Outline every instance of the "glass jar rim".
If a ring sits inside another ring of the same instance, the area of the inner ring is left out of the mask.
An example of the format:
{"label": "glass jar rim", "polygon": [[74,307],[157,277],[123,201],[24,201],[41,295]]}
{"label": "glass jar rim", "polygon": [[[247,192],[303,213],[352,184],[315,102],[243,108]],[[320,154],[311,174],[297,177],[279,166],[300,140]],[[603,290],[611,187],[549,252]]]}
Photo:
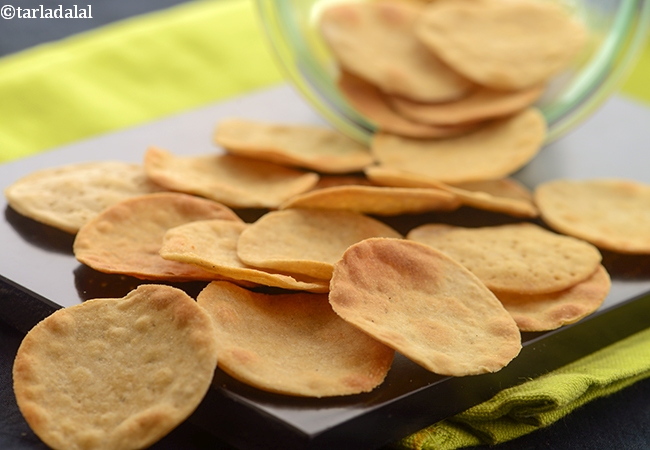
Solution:
{"label": "glass jar rim", "polygon": [[[603,39],[586,66],[582,68],[564,92],[550,104],[539,107],[546,120],[548,127],[546,143],[553,142],[578,125],[596,111],[616,89],[632,67],[644,43],[650,27],[650,2],[642,0],[624,0],[611,19],[612,25],[610,32]],[[277,2],[273,0],[256,0],[257,7],[265,32],[280,65],[289,81],[322,117],[339,131],[360,142],[368,144],[376,129],[374,125],[351,107],[338,91],[330,76],[316,60],[297,26],[291,2]]]}

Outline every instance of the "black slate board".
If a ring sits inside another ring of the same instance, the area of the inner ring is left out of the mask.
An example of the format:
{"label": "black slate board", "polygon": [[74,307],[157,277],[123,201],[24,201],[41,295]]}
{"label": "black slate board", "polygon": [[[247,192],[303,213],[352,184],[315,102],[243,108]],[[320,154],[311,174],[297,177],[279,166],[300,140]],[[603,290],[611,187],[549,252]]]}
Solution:
{"label": "black slate board", "polygon": [[[287,449],[365,449],[376,448],[487,399],[500,390],[545,373],[650,326],[650,256],[627,256],[603,251],[604,263],[613,279],[611,294],[597,313],[573,325],[549,333],[525,333],[523,351],[508,367],[495,374],[461,378],[442,377],[428,372],[399,355],[384,384],[371,393],[340,398],[314,399],[295,398],[263,392],[239,383],[218,369],[211,390],[190,420],[236,447],[248,449],[282,448]],[[122,296],[142,281],[130,278],[98,273],[76,262],[71,252],[72,236],[21,216],[0,200],[0,251],[0,319],[24,332],[57,308],[73,305],[89,298]],[[323,123],[288,87],[281,86],[130,129],[92,139],[0,166],[0,189],[34,170],[76,162],[111,159],[140,162],[148,145],[157,145],[178,154],[202,154],[219,150],[211,143],[211,134],[218,120],[229,117],[241,117],[289,123]],[[619,98],[612,100],[598,113],[576,131],[544,149],[532,163],[515,176],[530,187],[551,178],[625,177],[650,183],[650,128],[650,110]],[[463,208],[453,213],[429,214],[385,220],[403,233],[421,222],[438,221],[463,225],[496,224],[517,221],[511,217]],[[204,285],[200,283],[175,284],[194,296]],[[240,211],[243,217],[253,220],[260,211]]]}

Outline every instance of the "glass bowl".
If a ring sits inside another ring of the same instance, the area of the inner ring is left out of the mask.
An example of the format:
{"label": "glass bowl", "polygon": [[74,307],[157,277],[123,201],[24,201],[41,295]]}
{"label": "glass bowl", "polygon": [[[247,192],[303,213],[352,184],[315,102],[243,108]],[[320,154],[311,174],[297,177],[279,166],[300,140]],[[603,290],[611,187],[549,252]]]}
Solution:
{"label": "glass bowl", "polygon": [[[548,127],[547,142],[554,141],[575,127],[596,110],[618,86],[635,61],[635,57],[645,40],[650,22],[650,1],[638,0],[558,0],[567,6],[572,13],[580,17],[590,31],[590,42],[572,65],[553,79],[537,105],[545,116]],[[337,65],[315,26],[316,18],[320,10],[329,3],[342,0],[256,0],[258,10],[269,41],[288,79],[319,114],[341,132],[363,143],[367,143],[377,127],[353,109],[340,94],[336,85]]]}

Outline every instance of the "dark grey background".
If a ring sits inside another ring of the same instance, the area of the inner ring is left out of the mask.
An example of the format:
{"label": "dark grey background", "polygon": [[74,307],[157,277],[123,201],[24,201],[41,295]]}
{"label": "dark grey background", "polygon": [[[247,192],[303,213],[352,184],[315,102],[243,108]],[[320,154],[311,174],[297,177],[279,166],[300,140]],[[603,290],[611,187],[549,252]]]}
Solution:
{"label": "dark grey background", "polygon": [[92,19],[0,19],[0,56],[14,53],[41,43],[53,41],[106,24],[129,17],[187,2],[187,0],[75,0],[0,0],[0,6],[7,5],[24,8],[39,8],[41,4],[45,8],[56,8],[60,5],[64,8],[72,8],[75,4],[80,8],[86,8],[89,3],[92,7]]}
{"label": "dark grey background", "polygon": [[[641,450],[650,448],[650,380],[645,380],[609,397],[592,402],[551,426],[508,443],[492,447],[477,447],[476,450],[540,450],[544,449],[575,450],[615,449]],[[92,5],[93,19],[24,19],[0,20],[0,56],[11,54],[45,42],[54,41],[76,33],[132,16],[186,2],[188,0],[112,0],[76,2],[65,0],[0,0],[0,7],[5,4],[27,8],[38,8],[41,4],[48,8]],[[0,322],[0,450],[29,450],[46,448],[31,431],[19,412],[13,396],[11,377],[12,362],[22,337],[21,333]],[[184,423],[152,448],[160,450],[183,449],[189,450],[230,448],[189,423]]]}

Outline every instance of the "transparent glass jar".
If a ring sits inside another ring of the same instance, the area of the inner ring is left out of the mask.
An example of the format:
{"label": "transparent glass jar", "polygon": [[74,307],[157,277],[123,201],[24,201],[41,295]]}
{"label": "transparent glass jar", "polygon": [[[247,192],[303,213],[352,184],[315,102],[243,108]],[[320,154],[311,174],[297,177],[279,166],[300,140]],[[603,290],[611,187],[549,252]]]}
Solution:
{"label": "transparent glass jar", "polygon": [[[573,65],[553,80],[537,104],[545,116],[548,126],[547,142],[555,140],[579,124],[597,109],[615,90],[635,61],[635,57],[645,41],[650,23],[650,1],[638,0],[561,0],[572,12],[580,17],[589,29],[591,38],[588,47]],[[341,95],[336,86],[336,64],[315,26],[318,11],[333,0],[256,0],[259,13],[268,38],[287,77],[314,109],[336,128],[347,135],[362,142],[368,142],[376,127],[352,108]]]}

